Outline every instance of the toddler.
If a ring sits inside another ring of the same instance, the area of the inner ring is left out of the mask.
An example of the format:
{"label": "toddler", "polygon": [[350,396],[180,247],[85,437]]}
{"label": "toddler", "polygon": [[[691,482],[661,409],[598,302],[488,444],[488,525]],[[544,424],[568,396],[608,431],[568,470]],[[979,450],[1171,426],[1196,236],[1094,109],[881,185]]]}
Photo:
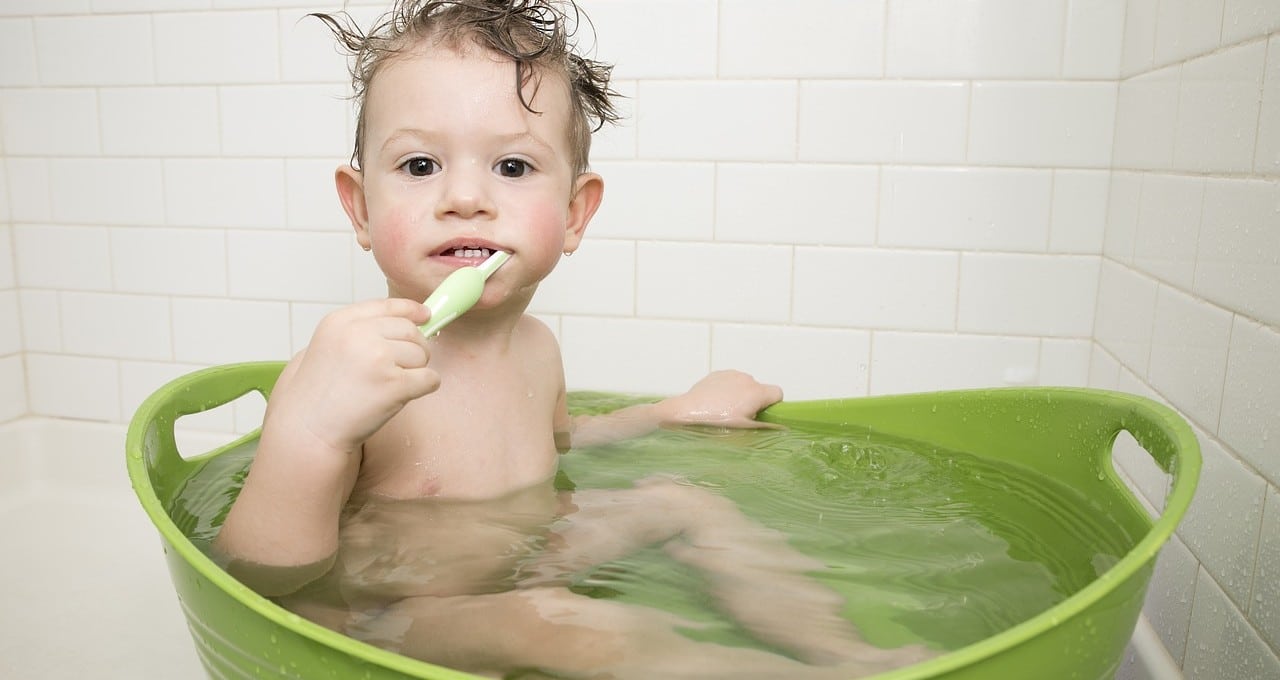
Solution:
{"label": "toddler", "polygon": [[[824,676],[869,672],[919,659],[921,650],[880,650],[863,644],[840,614],[841,599],[804,575],[822,566],[792,550],[781,535],[747,520],[729,501],[672,478],[646,478],[628,490],[556,492],[552,484],[559,452],[686,423],[757,428],[756,412],[781,399],[781,390],[738,372],[713,372],[682,395],[600,416],[569,417],[559,346],[548,328],[525,312],[537,287],[562,257],[575,251],[603,196],[604,181],[587,168],[591,132],[615,118],[607,67],[576,54],[570,40],[575,7],[544,0],[402,1],[367,35],[339,17],[318,14],[350,52],[359,117],[352,163],[336,170],[336,189],[359,242],[387,277],[388,297],[344,307],[321,320],[309,344],[284,369],[269,401],[256,458],[214,544],[233,574],[295,612],[353,637],[450,667],[501,677],[525,668],[570,677]],[[676,632],[689,624],[661,611],[575,595],[563,586],[577,573],[652,544],[706,573],[717,603],[763,642],[790,656],[694,641]],[[421,303],[454,269],[477,264],[496,250],[511,257],[488,281],[476,306],[430,340],[418,331],[430,314]]]}

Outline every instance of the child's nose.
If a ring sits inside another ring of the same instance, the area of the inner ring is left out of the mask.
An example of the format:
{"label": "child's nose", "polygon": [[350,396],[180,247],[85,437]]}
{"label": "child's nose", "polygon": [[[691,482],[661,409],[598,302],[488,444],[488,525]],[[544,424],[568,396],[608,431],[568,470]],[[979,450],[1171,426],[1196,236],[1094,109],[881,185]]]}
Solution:
{"label": "child's nose", "polygon": [[450,171],[446,171],[442,184],[442,193],[436,207],[436,218],[452,216],[462,218],[471,218],[481,215],[493,214],[493,206],[485,184],[485,172],[479,168],[454,166]]}

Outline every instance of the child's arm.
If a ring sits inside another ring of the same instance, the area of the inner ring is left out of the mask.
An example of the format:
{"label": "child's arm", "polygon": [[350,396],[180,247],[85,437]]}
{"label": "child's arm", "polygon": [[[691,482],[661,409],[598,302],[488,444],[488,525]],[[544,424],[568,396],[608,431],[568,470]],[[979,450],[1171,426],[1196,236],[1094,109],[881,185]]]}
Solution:
{"label": "child's arm", "polygon": [[[318,327],[309,346],[289,363],[272,392],[257,452],[241,492],[232,505],[214,545],[230,561],[229,570],[245,574],[281,573],[291,568],[310,575],[295,588],[323,573],[311,573],[331,560],[337,549],[339,517],[358,476],[363,442],[411,400],[437,389],[440,377],[428,366],[427,344],[417,327],[429,314],[421,304],[400,298],[354,304],[327,316]],[[272,595],[287,586],[271,585]]]}
{"label": "child's arm", "polygon": [[627,407],[611,413],[593,416],[578,416],[571,419],[569,443],[574,447],[591,446],[641,436],[663,426],[700,424],[731,428],[767,428],[772,426],[754,419],[758,412],[782,399],[782,391],[778,386],[759,383],[750,375],[737,371],[716,371],[703,378],[685,393],[654,403]]}

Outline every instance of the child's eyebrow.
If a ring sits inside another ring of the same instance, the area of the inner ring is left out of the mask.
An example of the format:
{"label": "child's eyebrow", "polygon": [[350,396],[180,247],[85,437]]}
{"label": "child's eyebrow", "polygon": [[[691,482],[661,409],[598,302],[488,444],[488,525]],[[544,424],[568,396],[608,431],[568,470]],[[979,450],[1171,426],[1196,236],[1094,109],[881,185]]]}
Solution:
{"label": "child's eyebrow", "polygon": [[[384,150],[406,139],[424,143],[437,142],[448,138],[447,134],[434,131],[415,128],[401,128],[390,133],[380,148]],[[515,143],[528,143],[538,147],[547,153],[558,154],[553,146],[527,129],[512,132],[489,135],[489,141],[499,145],[505,145]]]}
{"label": "child's eyebrow", "polygon": [[541,138],[526,130],[506,134],[494,135],[493,140],[501,144],[524,142],[529,143],[539,147],[544,151],[553,154],[557,153],[554,147]]}

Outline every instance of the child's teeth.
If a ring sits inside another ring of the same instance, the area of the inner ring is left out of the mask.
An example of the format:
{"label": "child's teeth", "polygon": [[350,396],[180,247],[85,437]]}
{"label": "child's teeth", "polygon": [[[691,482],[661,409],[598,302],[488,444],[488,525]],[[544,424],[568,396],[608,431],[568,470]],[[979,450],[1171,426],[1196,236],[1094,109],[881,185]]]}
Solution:
{"label": "child's teeth", "polygon": [[469,249],[459,248],[454,250],[453,254],[457,257],[470,258],[487,258],[489,254],[488,249]]}

